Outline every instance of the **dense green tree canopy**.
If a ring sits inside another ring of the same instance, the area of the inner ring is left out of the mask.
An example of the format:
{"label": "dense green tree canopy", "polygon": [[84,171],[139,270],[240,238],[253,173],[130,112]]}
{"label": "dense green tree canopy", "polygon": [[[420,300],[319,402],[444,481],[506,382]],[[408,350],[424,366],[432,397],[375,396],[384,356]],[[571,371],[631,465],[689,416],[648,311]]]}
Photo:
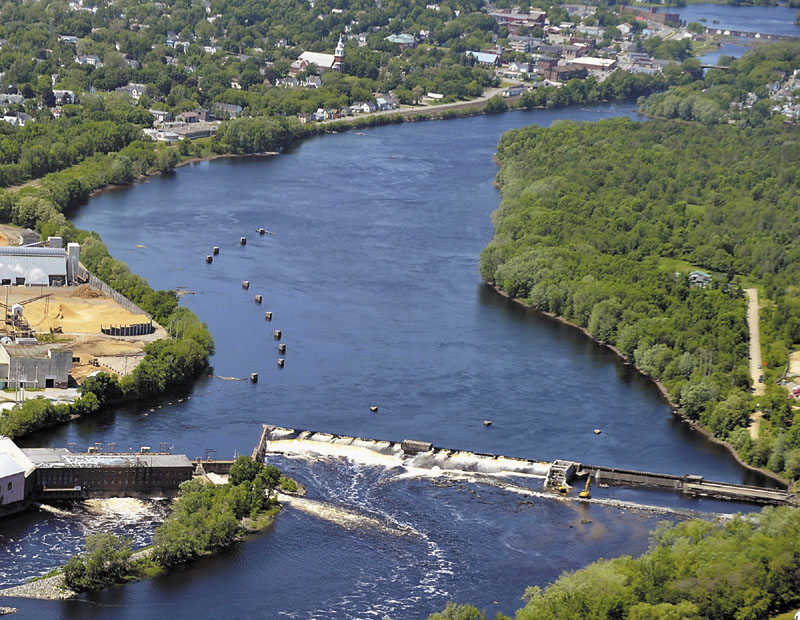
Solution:
{"label": "dense green tree canopy", "polygon": [[[759,284],[775,310],[764,312],[762,333],[770,369],[784,368],[789,348],[798,342],[796,328],[800,312],[800,198],[798,168],[800,149],[796,131],[771,128],[744,131],[732,126],[707,127],[669,122],[635,122],[624,118],[588,124],[558,122],[549,128],[531,127],[506,133],[497,150],[503,201],[494,216],[495,238],[483,252],[480,269],[484,278],[536,308],[558,314],[585,327],[598,339],[614,345],[646,373],[663,382],[687,415],[711,427],[720,437],[727,438],[747,423],[751,409],[743,283]],[[798,440],[772,441],[798,423],[790,413],[776,417],[760,451],[743,441],[739,448],[754,464],[779,466],[781,458],[769,459],[772,451],[800,450]],[[714,274],[708,288],[690,286],[689,272],[702,269]]]}

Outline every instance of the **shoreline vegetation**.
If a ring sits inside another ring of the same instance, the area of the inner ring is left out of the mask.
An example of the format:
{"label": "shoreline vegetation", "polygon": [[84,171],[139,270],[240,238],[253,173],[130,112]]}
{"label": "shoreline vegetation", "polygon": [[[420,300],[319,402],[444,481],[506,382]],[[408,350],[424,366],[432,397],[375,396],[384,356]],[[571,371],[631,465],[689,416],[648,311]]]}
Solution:
{"label": "shoreline vegetation", "polygon": [[[748,466],[770,470],[790,480],[800,476],[800,416],[777,381],[790,351],[800,340],[800,305],[794,280],[798,264],[791,239],[798,222],[793,176],[780,164],[793,144],[793,131],[773,126],[744,130],[727,124],[712,127],[657,119],[643,124],[615,118],[588,126],[567,122],[548,128],[530,127],[506,132],[498,145],[500,207],[493,215],[496,235],[481,255],[481,275],[512,297],[576,324],[597,341],[609,344],[656,383],[682,415],[729,445]],[[769,301],[760,318],[765,366],[766,395],[752,398],[747,351],[746,307],[742,288],[756,283]],[[747,428],[754,408],[771,411],[759,437],[752,440]],[[769,200],[746,176],[760,176],[770,189]],[[701,285],[690,280],[689,272],[707,279]]]}
{"label": "shoreline vegetation", "polygon": [[673,401],[671,396],[665,385],[636,366],[634,362],[617,348],[611,344],[597,339],[584,327],[559,315],[534,307],[523,299],[512,297],[496,284],[486,281],[486,285],[501,296],[529,310],[540,314],[579,331],[594,342],[610,350],[624,363],[631,366],[643,377],[655,385],[675,415],[692,429],[700,433],[711,442],[725,447],[740,465],[752,471],[757,472],[770,478],[784,487],[788,487],[789,482],[778,474],[762,467],[758,467],[744,461],[731,444],[714,436],[713,432],[696,421],[680,413],[680,406]]}
{"label": "shoreline vegetation", "polygon": [[0,590],[0,596],[60,600],[77,598],[80,594],[130,582],[153,578],[174,567],[207,557],[237,542],[264,531],[272,525],[281,508],[274,492],[304,495],[304,488],[275,467],[256,462],[250,456],[241,456],[234,462],[226,483],[218,484],[202,479],[193,479],[182,484],[171,513],[154,533],[152,544],[135,552],[131,550],[130,540],[109,534],[89,535],[86,540],[86,553],[73,555],[66,564],[24,584]]}
{"label": "shoreline vegetation", "polygon": [[[528,587],[523,596],[524,606],[516,612],[515,620],[557,620],[572,619],[601,620],[611,618],[631,620],[720,620],[734,618],[741,620],[766,620],[782,612],[796,609],[800,599],[796,584],[800,576],[800,563],[795,550],[800,543],[800,510],[788,507],[766,507],[760,513],[736,516],[723,524],[695,519],[676,524],[661,521],[652,533],[650,549],[637,559],[630,556],[598,560],[579,570],[565,573],[545,588]],[[486,613],[469,604],[448,603],[444,611],[430,615],[428,620],[486,620]],[[511,620],[498,612],[494,620]]]}

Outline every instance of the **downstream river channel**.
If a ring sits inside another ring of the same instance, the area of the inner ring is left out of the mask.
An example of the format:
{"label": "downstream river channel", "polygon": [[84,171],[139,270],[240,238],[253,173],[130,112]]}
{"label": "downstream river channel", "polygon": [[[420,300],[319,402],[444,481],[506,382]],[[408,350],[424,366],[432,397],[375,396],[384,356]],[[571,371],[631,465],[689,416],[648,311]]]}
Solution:
{"label": "downstream river channel", "polygon": [[[730,455],[677,420],[655,387],[576,330],[525,310],[494,293],[478,277],[479,254],[492,236],[491,214],[499,204],[493,151],[503,131],[533,123],[545,125],[564,119],[590,122],[623,114],[637,119],[633,105],[608,105],[396,125],[309,139],[280,156],[207,161],[95,198],[72,214],[77,226],[98,231],[113,253],[156,287],[187,291],[182,301],[207,322],[218,344],[212,371],[186,390],[27,439],[27,445],[86,446],[100,440],[124,448],[165,443],[194,458],[213,448],[220,459],[251,452],[263,423],[390,440],[421,439],[439,446],[547,460],[567,458],[589,463],[753,483],[765,482],[738,465]],[[309,487],[308,500],[288,505],[271,530],[216,556],[154,580],[98,593],[70,603],[13,600],[21,618],[366,618],[421,619],[453,599],[512,614],[527,585],[544,585],[562,573],[600,558],[646,551],[649,531],[662,518],[683,518],[688,510],[712,513],[753,509],[745,505],[685,499],[669,494],[595,489],[602,502],[585,505],[543,497],[535,490],[542,482],[486,481],[435,471],[410,473],[362,458],[325,458],[313,454],[272,459]],[[102,528],[130,534],[141,545],[165,512],[164,503],[127,501],[86,506],[47,507],[4,521],[0,536],[0,581],[11,585],[47,571],[80,547],[82,535]],[[278,369],[273,329],[282,329],[286,366]],[[658,510],[621,507],[613,500],[627,500],[663,507]],[[213,245],[222,248],[212,265],[204,262]],[[261,374],[257,385],[239,379],[253,372]],[[259,226],[275,234],[256,235]]]}

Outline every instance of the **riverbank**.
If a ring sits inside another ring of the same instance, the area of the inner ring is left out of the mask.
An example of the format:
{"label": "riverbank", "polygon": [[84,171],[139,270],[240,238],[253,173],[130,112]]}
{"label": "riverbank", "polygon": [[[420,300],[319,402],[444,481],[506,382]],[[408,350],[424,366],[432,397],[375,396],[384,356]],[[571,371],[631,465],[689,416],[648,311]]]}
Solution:
{"label": "riverbank", "polygon": [[655,385],[675,415],[693,430],[698,432],[711,442],[723,446],[734,458],[740,465],[750,470],[764,475],[777,482],[784,488],[789,487],[789,482],[774,472],[766,469],[753,466],[744,461],[731,444],[718,438],[706,427],[682,414],[679,405],[673,401],[666,387],[663,383],[644,372],[633,363],[630,359],[614,346],[594,338],[587,329],[563,317],[550,312],[536,309],[524,300],[513,297],[496,285],[486,281],[487,286],[503,297],[529,310],[548,317],[577,330],[596,343],[609,349],[625,364],[634,368],[637,372]]}

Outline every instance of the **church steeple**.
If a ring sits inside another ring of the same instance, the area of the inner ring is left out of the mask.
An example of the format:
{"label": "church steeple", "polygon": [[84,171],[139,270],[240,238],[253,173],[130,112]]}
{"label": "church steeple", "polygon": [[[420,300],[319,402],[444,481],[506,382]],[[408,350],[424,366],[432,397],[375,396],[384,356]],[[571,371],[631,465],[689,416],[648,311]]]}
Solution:
{"label": "church steeple", "polygon": [[342,71],[342,66],[344,58],[344,45],[342,40],[342,36],[340,35],[334,54],[334,58],[333,69],[340,72]]}

